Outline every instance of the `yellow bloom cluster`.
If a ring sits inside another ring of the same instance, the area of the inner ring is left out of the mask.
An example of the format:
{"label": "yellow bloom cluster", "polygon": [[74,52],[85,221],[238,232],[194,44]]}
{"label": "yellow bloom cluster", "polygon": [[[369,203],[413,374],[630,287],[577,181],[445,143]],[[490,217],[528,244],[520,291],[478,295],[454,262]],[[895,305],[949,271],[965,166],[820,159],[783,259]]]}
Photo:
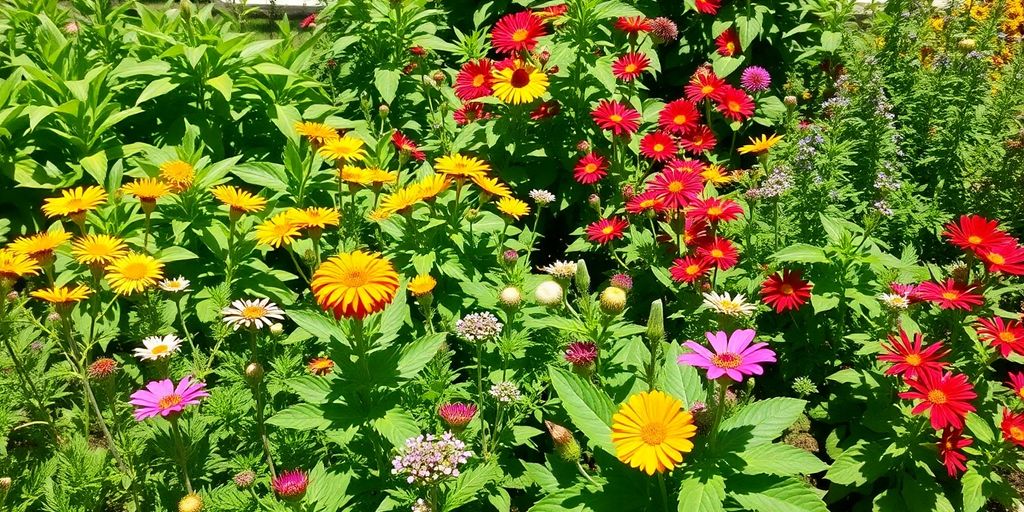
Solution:
{"label": "yellow bloom cluster", "polygon": [[319,238],[323,230],[328,227],[338,226],[340,222],[340,214],[337,209],[328,207],[310,207],[305,209],[290,208],[273,216],[256,227],[254,237],[258,244],[270,246],[274,248],[291,245],[301,234],[301,230],[305,230],[314,239]]}

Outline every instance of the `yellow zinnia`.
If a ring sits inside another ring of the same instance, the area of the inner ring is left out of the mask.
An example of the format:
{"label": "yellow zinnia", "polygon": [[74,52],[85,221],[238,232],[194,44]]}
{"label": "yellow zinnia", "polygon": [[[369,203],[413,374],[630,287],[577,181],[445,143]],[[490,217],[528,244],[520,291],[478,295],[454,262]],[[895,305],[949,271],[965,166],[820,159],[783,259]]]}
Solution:
{"label": "yellow zinnia", "polygon": [[112,261],[106,268],[106,278],[114,292],[121,295],[130,295],[136,292],[142,292],[147,288],[156,284],[158,280],[163,279],[163,263],[148,255],[130,252],[126,255]]}
{"label": "yellow zinnia", "polygon": [[300,121],[295,123],[294,128],[299,135],[308,139],[315,147],[319,147],[328,141],[339,138],[337,130],[323,123],[306,121]]}
{"label": "yellow zinnia", "polygon": [[615,447],[619,460],[643,471],[650,475],[672,469],[683,460],[683,454],[692,451],[694,444],[689,440],[696,435],[692,414],[684,409],[680,401],[660,391],[649,391],[632,395],[613,417],[611,440]]}
{"label": "yellow zinnia", "polygon": [[89,187],[79,187],[72,189],[61,190],[61,196],[46,199],[42,208],[43,213],[48,217],[68,216],[73,218],[77,222],[81,222],[87,212],[93,210],[105,202],[108,194],[100,187],[94,185]]}
{"label": "yellow zinnia", "polygon": [[341,253],[325,261],[312,276],[311,289],[318,303],[323,310],[332,312],[338,320],[343,317],[360,319],[384,309],[395,298],[399,285],[399,277],[391,262],[376,253],[369,253],[358,250],[350,253]]}
{"label": "yellow zinnia", "polygon": [[511,197],[502,197],[497,203],[498,210],[502,213],[517,220],[530,213],[530,208],[527,203],[518,199]]}
{"label": "yellow zinnia", "polygon": [[305,229],[323,229],[330,226],[338,226],[340,222],[340,214],[337,209],[329,207],[310,207],[303,210],[294,209],[289,212],[293,222],[298,228]]}
{"label": "yellow zinnia", "polygon": [[706,181],[716,185],[726,184],[732,182],[733,178],[724,167],[718,164],[708,164],[700,174]]}
{"label": "yellow zinnia", "polygon": [[456,154],[441,157],[435,160],[434,168],[438,172],[450,178],[471,178],[484,175],[490,170],[490,166],[482,160],[477,158],[456,153]]}
{"label": "yellow zinnia", "polygon": [[318,150],[319,155],[325,159],[340,164],[347,162],[358,161],[364,160],[367,152],[363,149],[364,141],[356,137],[349,135],[344,136],[329,140]]}
{"label": "yellow zinnia", "polygon": [[76,303],[87,298],[91,295],[91,291],[86,285],[79,285],[73,288],[62,286],[55,286],[51,288],[38,290],[31,292],[31,296],[58,306]]}
{"label": "yellow zinnia", "polygon": [[783,139],[781,135],[777,135],[767,136],[763,134],[759,137],[753,137],[749,138],[750,144],[739,147],[737,151],[741,154],[746,154],[751,153],[760,154],[766,152]]}
{"label": "yellow zinnia", "polygon": [[21,237],[13,241],[8,247],[11,251],[31,257],[41,264],[45,263],[52,255],[54,250],[72,237],[71,233],[60,231],[55,231],[51,232],[44,232],[25,237]]}
{"label": "yellow zinnia", "polygon": [[255,238],[258,244],[263,245],[268,245],[275,248],[289,245],[300,235],[299,226],[295,223],[291,213],[287,212],[282,212],[258,225],[255,229]]}
{"label": "yellow zinnia", "polygon": [[122,191],[137,198],[143,205],[143,209],[151,212],[157,199],[166,195],[172,191],[171,185],[154,178],[141,178],[122,186]]}
{"label": "yellow zinnia", "polygon": [[383,196],[381,200],[380,210],[387,212],[387,216],[396,213],[403,213],[411,208],[422,199],[421,193],[416,186],[409,187],[397,190],[393,193]]}
{"label": "yellow zinnia", "polygon": [[192,184],[195,178],[195,171],[193,167],[190,163],[180,160],[172,160],[164,163],[160,165],[160,178],[169,184],[174,192],[181,192],[189,188]]}
{"label": "yellow zinnia", "polygon": [[232,186],[222,185],[213,188],[211,192],[216,198],[229,207],[232,215],[239,216],[244,213],[252,213],[261,211],[266,206],[266,200],[261,197]]}
{"label": "yellow zinnia", "polygon": [[501,69],[492,70],[492,86],[494,96],[503,102],[516,105],[531,102],[545,94],[549,83],[547,75],[542,71],[531,65],[515,60],[512,65]]}
{"label": "yellow zinnia", "polygon": [[99,235],[89,235],[76,239],[72,245],[72,254],[78,262],[87,265],[99,265],[104,266],[127,253],[127,247],[123,241],[119,238],[108,235],[103,234]]}
{"label": "yellow zinnia", "polygon": [[486,176],[474,176],[471,180],[487,194],[501,198],[511,197],[511,192],[507,185],[503,184],[499,179]]}
{"label": "yellow zinnia", "polygon": [[0,249],[0,285],[8,285],[13,282],[22,277],[37,274],[40,268],[36,261],[26,255],[17,253],[8,249]]}
{"label": "yellow zinnia", "polygon": [[412,295],[418,297],[431,293],[437,284],[437,280],[428,274],[421,274],[408,281],[407,288]]}
{"label": "yellow zinnia", "polygon": [[450,187],[451,183],[444,175],[438,174],[432,174],[413,185],[419,193],[421,199],[427,201],[431,200]]}

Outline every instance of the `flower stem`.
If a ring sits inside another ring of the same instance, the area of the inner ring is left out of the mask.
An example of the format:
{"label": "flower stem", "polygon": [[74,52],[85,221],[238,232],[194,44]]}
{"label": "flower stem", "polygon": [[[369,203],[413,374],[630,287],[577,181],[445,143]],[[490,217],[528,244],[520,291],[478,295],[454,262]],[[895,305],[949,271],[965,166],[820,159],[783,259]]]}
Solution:
{"label": "flower stem", "polygon": [[194,493],[187,467],[187,458],[179,426],[177,417],[170,417],[171,430],[171,435],[175,446],[175,450],[178,463],[182,473],[186,489],[189,494]]}
{"label": "flower stem", "polygon": [[660,494],[662,505],[662,509],[666,512],[670,511],[669,510],[667,490],[664,473],[659,471],[658,476],[658,481]]}

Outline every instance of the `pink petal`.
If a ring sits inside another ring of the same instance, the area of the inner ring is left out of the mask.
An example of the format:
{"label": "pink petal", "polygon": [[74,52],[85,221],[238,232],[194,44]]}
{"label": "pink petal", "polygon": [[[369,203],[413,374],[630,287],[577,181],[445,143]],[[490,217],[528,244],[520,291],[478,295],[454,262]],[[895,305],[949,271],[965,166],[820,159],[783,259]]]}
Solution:
{"label": "pink petal", "polygon": [[755,331],[751,329],[743,329],[734,331],[728,340],[727,351],[734,353],[740,353],[749,345],[756,335]]}
{"label": "pink petal", "polygon": [[723,331],[719,331],[716,333],[706,333],[707,338],[716,353],[723,353],[727,351],[728,339],[727,334]]}

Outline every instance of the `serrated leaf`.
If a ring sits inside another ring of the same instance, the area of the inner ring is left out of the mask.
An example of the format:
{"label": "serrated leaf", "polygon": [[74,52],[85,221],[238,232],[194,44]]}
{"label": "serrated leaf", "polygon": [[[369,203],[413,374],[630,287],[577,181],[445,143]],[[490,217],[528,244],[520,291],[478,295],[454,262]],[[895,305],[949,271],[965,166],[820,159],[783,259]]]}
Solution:
{"label": "serrated leaf", "polygon": [[791,478],[780,479],[772,476],[763,476],[730,478],[729,484],[730,496],[738,502],[744,509],[762,512],[828,512],[828,508],[814,489],[805,482]]}
{"label": "serrated leaf", "polygon": [[719,434],[720,439],[719,446],[729,446],[731,451],[735,451],[770,442],[778,437],[800,417],[807,401],[790,398],[772,398],[752,403],[743,407],[736,414],[722,421]]}
{"label": "serrated leaf", "polygon": [[611,440],[611,431],[610,424],[615,407],[610,397],[603,391],[597,388],[592,384],[565,370],[551,366],[549,369],[552,385],[561,401],[563,406],[577,428],[586,435],[591,446],[599,447],[610,454],[615,454],[615,450]]}
{"label": "serrated leaf", "polygon": [[674,342],[670,344],[663,344],[665,352],[665,362],[658,375],[658,388],[681,400],[687,409],[698,401],[704,401],[706,397],[706,392],[703,386],[703,380],[695,369],[690,366],[679,365],[676,361],[682,350],[678,343]]}
{"label": "serrated leaf", "polygon": [[705,480],[694,477],[686,478],[681,484],[678,499],[678,512],[724,512],[723,502],[726,497],[725,489],[726,485],[724,479],[719,475],[714,475]]}
{"label": "serrated leaf", "polygon": [[773,443],[752,447],[738,454],[747,463],[742,472],[749,474],[770,474],[782,476],[814,474],[828,469],[828,465],[809,452],[786,444]]}

